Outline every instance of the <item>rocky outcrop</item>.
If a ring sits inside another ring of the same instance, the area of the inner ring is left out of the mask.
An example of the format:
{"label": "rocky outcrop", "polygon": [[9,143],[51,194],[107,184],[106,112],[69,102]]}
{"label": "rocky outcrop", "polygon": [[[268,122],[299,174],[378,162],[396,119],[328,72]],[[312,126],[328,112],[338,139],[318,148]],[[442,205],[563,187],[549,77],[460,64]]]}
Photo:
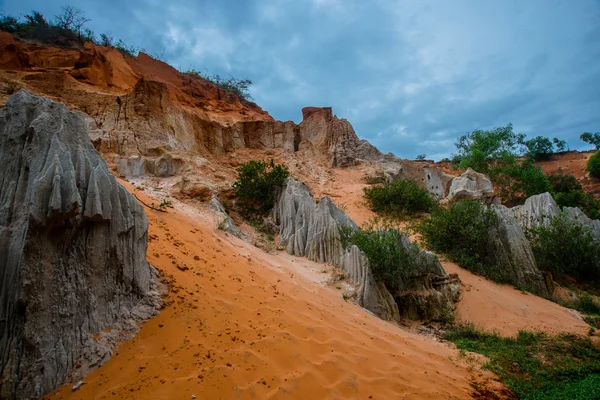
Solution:
{"label": "rocky outcrop", "polygon": [[148,222],[141,206],[109,173],[105,162],[95,150],[88,137],[88,128],[81,114],[72,113],[62,104],[21,91],[10,98],[0,113],[0,234],[0,288],[0,368],[2,375],[0,398],[22,398],[39,397],[65,381],[69,376],[76,377],[101,364],[110,356],[112,340],[127,338],[138,329],[136,324],[157,312],[160,300],[155,290],[155,273],[146,260]]}
{"label": "rocky outcrop", "polygon": [[218,228],[231,234],[243,240],[248,241],[248,237],[239,230],[232,219],[231,219],[222,205],[219,201],[216,195],[213,195],[209,205],[223,218],[219,223]]}
{"label": "rocky outcrop", "polygon": [[76,62],[73,69],[70,73],[73,77],[83,82],[102,88],[114,88],[126,90],[130,90],[139,80],[140,76],[134,72],[121,53],[116,49],[111,47],[97,46],[88,41],[84,46],[80,53],[79,59]]}
{"label": "rocky outcrop", "polygon": [[395,180],[408,179],[413,181],[420,185],[422,188],[426,189],[438,199],[443,199],[447,197],[453,180],[455,177],[445,172],[433,164],[403,160],[391,155],[386,155],[384,162],[380,163],[380,167],[387,182],[391,182]]}
{"label": "rocky outcrop", "polygon": [[354,165],[361,160],[375,161],[383,158],[383,155],[373,146],[368,141],[359,139],[351,125],[347,120],[338,118],[334,115],[330,107],[306,107],[302,109],[303,119],[299,126],[300,138],[300,143],[310,143],[320,154],[327,155],[328,161],[331,167],[345,167]]}
{"label": "rocky outcrop", "polygon": [[572,220],[578,222],[588,229],[595,238],[600,241],[600,220],[593,220],[583,213],[579,208],[575,207],[563,207],[563,212]]}
{"label": "rocky outcrop", "polygon": [[[552,219],[560,214],[561,210],[560,208],[550,193],[546,192],[541,194],[535,195],[528,198],[523,205],[513,207],[509,209],[511,214],[517,219],[521,226],[525,229],[541,226],[549,226]],[[588,217],[577,207],[563,207],[562,212],[573,221],[581,224],[587,228],[600,241],[600,220],[593,220]]]}
{"label": "rocky outcrop", "polygon": [[489,203],[495,196],[494,189],[491,180],[484,174],[479,173],[470,168],[459,177],[455,177],[452,181],[447,198],[447,201],[457,201],[463,199],[472,199],[483,200]]}
{"label": "rocky outcrop", "polygon": [[542,194],[532,196],[527,199],[524,204],[510,208],[510,212],[517,220],[524,229],[540,226],[548,226],[553,218],[560,213],[560,209],[551,195],[547,192]]}
{"label": "rocky outcrop", "polygon": [[[335,206],[328,197],[324,197],[317,203],[306,185],[289,178],[279,196],[272,213],[273,220],[280,228],[280,243],[290,254],[306,257],[314,261],[332,264],[341,268],[358,287],[357,300],[360,305],[382,318],[388,320],[397,319],[401,316],[409,318],[436,318],[434,302],[427,299],[430,295],[438,299],[438,306],[451,307],[457,299],[460,286],[455,280],[450,279],[433,253],[418,250],[406,236],[402,236],[397,245],[404,247],[411,256],[411,264],[412,270],[406,280],[397,283],[392,294],[383,282],[376,281],[369,267],[369,260],[355,245],[344,250],[341,244],[340,226],[357,229],[356,224],[345,214]],[[404,300],[410,298],[414,305],[405,304]],[[437,278],[438,289],[430,281]],[[424,311],[427,307],[431,307],[431,312]],[[405,313],[399,314],[399,306]],[[454,287],[445,286],[453,283]]]}
{"label": "rocky outcrop", "polygon": [[20,44],[16,42],[10,33],[6,32],[0,31],[0,68],[8,70],[23,70],[30,69],[29,56]]}
{"label": "rocky outcrop", "polygon": [[529,243],[520,224],[514,216],[511,210],[501,205],[492,205],[491,209],[495,211],[498,217],[498,224],[493,230],[490,235],[493,239],[492,248],[488,253],[493,255],[492,259],[487,261],[497,268],[497,273],[503,276],[505,281],[524,288],[542,296],[547,296],[552,293],[552,288],[546,282],[550,282],[538,268]]}

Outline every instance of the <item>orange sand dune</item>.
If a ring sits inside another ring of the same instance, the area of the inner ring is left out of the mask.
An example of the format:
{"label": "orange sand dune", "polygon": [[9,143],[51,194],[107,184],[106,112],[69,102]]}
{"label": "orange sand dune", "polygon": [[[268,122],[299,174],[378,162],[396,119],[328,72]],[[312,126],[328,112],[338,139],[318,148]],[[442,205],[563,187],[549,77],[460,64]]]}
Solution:
{"label": "orange sand dune", "polygon": [[463,285],[463,292],[457,307],[457,320],[466,322],[470,322],[489,331],[496,330],[499,334],[508,336],[517,334],[519,330],[540,331],[552,334],[571,333],[586,335],[589,327],[576,312],[545,299],[516,289],[508,285],[502,285],[489,281],[466,270],[451,262],[441,262],[448,273],[457,273]]}
{"label": "orange sand dune", "polygon": [[75,392],[66,386],[47,398],[98,399],[102,398],[189,399],[193,394],[199,399],[288,399],[470,399],[472,379],[484,379],[461,362],[457,353],[445,344],[401,330],[398,326],[381,320],[342,298],[339,291],[319,283],[319,265],[284,253],[267,254],[240,240],[213,228],[212,222],[174,210],[163,213],[147,210],[150,226],[149,261],[174,280],[169,305],[156,317],[147,322],[134,339],[123,344],[106,364],[85,378],[86,384]]}

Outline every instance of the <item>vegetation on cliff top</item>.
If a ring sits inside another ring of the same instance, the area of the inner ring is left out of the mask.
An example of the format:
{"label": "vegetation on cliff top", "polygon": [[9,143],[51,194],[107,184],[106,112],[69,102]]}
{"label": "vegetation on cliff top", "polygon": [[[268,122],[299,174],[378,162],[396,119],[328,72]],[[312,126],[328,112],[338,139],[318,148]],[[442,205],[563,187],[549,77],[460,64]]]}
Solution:
{"label": "vegetation on cliff top", "polygon": [[228,79],[226,79],[217,74],[210,75],[208,74],[203,74],[199,71],[193,68],[188,70],[182,71],[186,75],[207,80],[213,83],[220,89],[225,91],[234,93],[240,100],[252,101],[253,99],[249,91],[250,86],[254,83],[249,79],[239,79],[230,75]]}

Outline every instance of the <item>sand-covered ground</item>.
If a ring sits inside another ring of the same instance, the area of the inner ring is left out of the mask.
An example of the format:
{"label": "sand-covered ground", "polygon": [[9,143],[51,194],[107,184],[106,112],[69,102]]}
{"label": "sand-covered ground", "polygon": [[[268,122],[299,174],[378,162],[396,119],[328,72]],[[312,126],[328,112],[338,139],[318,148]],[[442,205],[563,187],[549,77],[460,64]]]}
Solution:
{"label": "sand-covered ground", "polygon": [[173,280],[168,306],[156,317],[144,324],[136,337],[120,346],[115,355],[103,366],[85,378],[86,384],[74,393],[68,386],[47,397],[81,399],[122,398],[159,399],[169,398],[230,399],[403,399],[461,399],[470,397],[473,380],[486,380],[490,375],[481,376],[447,344],[402,330],[395,324],[383,321],[342,298],[341,291],[327,284],[323,265],[282,253],[269,254],[214,228],[213,220],[199,213],[171,210],[166,214],[146,209],[150,223],[149,261]]}
{"label": "sand-covered ground", "polygon": [[[341,296],[352,288],[343,282],[331,282],[333,268],[279,251],[265,252],[216,228],[219,219],[206,210],[177,201],[175,209],[162,213],[146,209],[150,224],[148,258],[172,283],[167,305],[160,315],[144,324],[135,339],[121,345],[115,355],[103,366],[85,378],[86,384],[74,393],[68,385],[47,397],[83,399],[124,398],[162,399],[170,398],[229,399],[370,399],[470,399],[476,387],[492,388],[507,395],[489,372],[480,371],[480,360],[462,356],[447,343],[411,332],[393,323],[382,321]],[[447,272],[458,274],[463,284],[463,293],[457,307],[457,319],[506,335],[513,335],[522,329],[586,334],[588,327],[575,312],[548,301],[505,285],[498,285],[448,262],[443,262]],[[306,179],[317,196],[329,194],[359,224],[375,216],[366,206],[362,194],[364,172],[359,168],[332,171],[325,179]],[[137,196],[148,203],[154,201],[140,191],[135,191]]]}

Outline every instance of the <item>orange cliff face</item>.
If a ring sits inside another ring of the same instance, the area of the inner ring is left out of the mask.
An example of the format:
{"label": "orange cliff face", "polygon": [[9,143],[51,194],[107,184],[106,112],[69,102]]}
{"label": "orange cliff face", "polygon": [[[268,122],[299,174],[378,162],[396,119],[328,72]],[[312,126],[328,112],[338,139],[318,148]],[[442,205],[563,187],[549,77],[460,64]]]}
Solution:
{"label": "orange cliff face", "polygon": [[[174,68],[143,53],[134,58],[124,56],[115,49],[87,43],[81,50],[50,47],[14,40],[10,34],[2,32],[0,38],[2,76],[34,93],[52,98],[86,114],[92,132],[91,138],[108,161],[114,156],[148,156],[171,151],[187,151],[203,155],[217,155],[243,148],[266,149],[281,149],[293,152],[302,151],[310,158],[332,167],[355,165],[359,159],[375,160],[384,156],[366,141],[359,140],[350,123],[333,115],[331,108],[308,107],[302,110],[304,118],[302,123],[276,121],[266,112],[254,103],[239,99],[235,94],[221,90],[211,82],[195,76],[179,72]],[[5,101],[10,93],[5,93],[0,99]]]}
{"label": "orange cliff face", "polygon": [[157,83],[162,89],[160,95],[169,97],[174,104],[183,107],[195,108],[199,115],[205,119],[229,123],[246,120],[262,120],[271,121],[272,117],[254,103],[241,100],[235,95],[219,89],[212,83],[201,78],[182,73],[170,66],[143,53],[134,58],[124,56],[115,49],[87,43],[82,49],[67,49],[42,45],[15,40],[9,33],[0,31],[0,67],[8,79],[22,80],[24,85],[42,95],[48,95],[79,109],[91,115],[96,111],[92,109],[93,101],[85,102],[72,92],[94,92],[100,97],[113,97],[126,95],[132,91],[139,80]]}

